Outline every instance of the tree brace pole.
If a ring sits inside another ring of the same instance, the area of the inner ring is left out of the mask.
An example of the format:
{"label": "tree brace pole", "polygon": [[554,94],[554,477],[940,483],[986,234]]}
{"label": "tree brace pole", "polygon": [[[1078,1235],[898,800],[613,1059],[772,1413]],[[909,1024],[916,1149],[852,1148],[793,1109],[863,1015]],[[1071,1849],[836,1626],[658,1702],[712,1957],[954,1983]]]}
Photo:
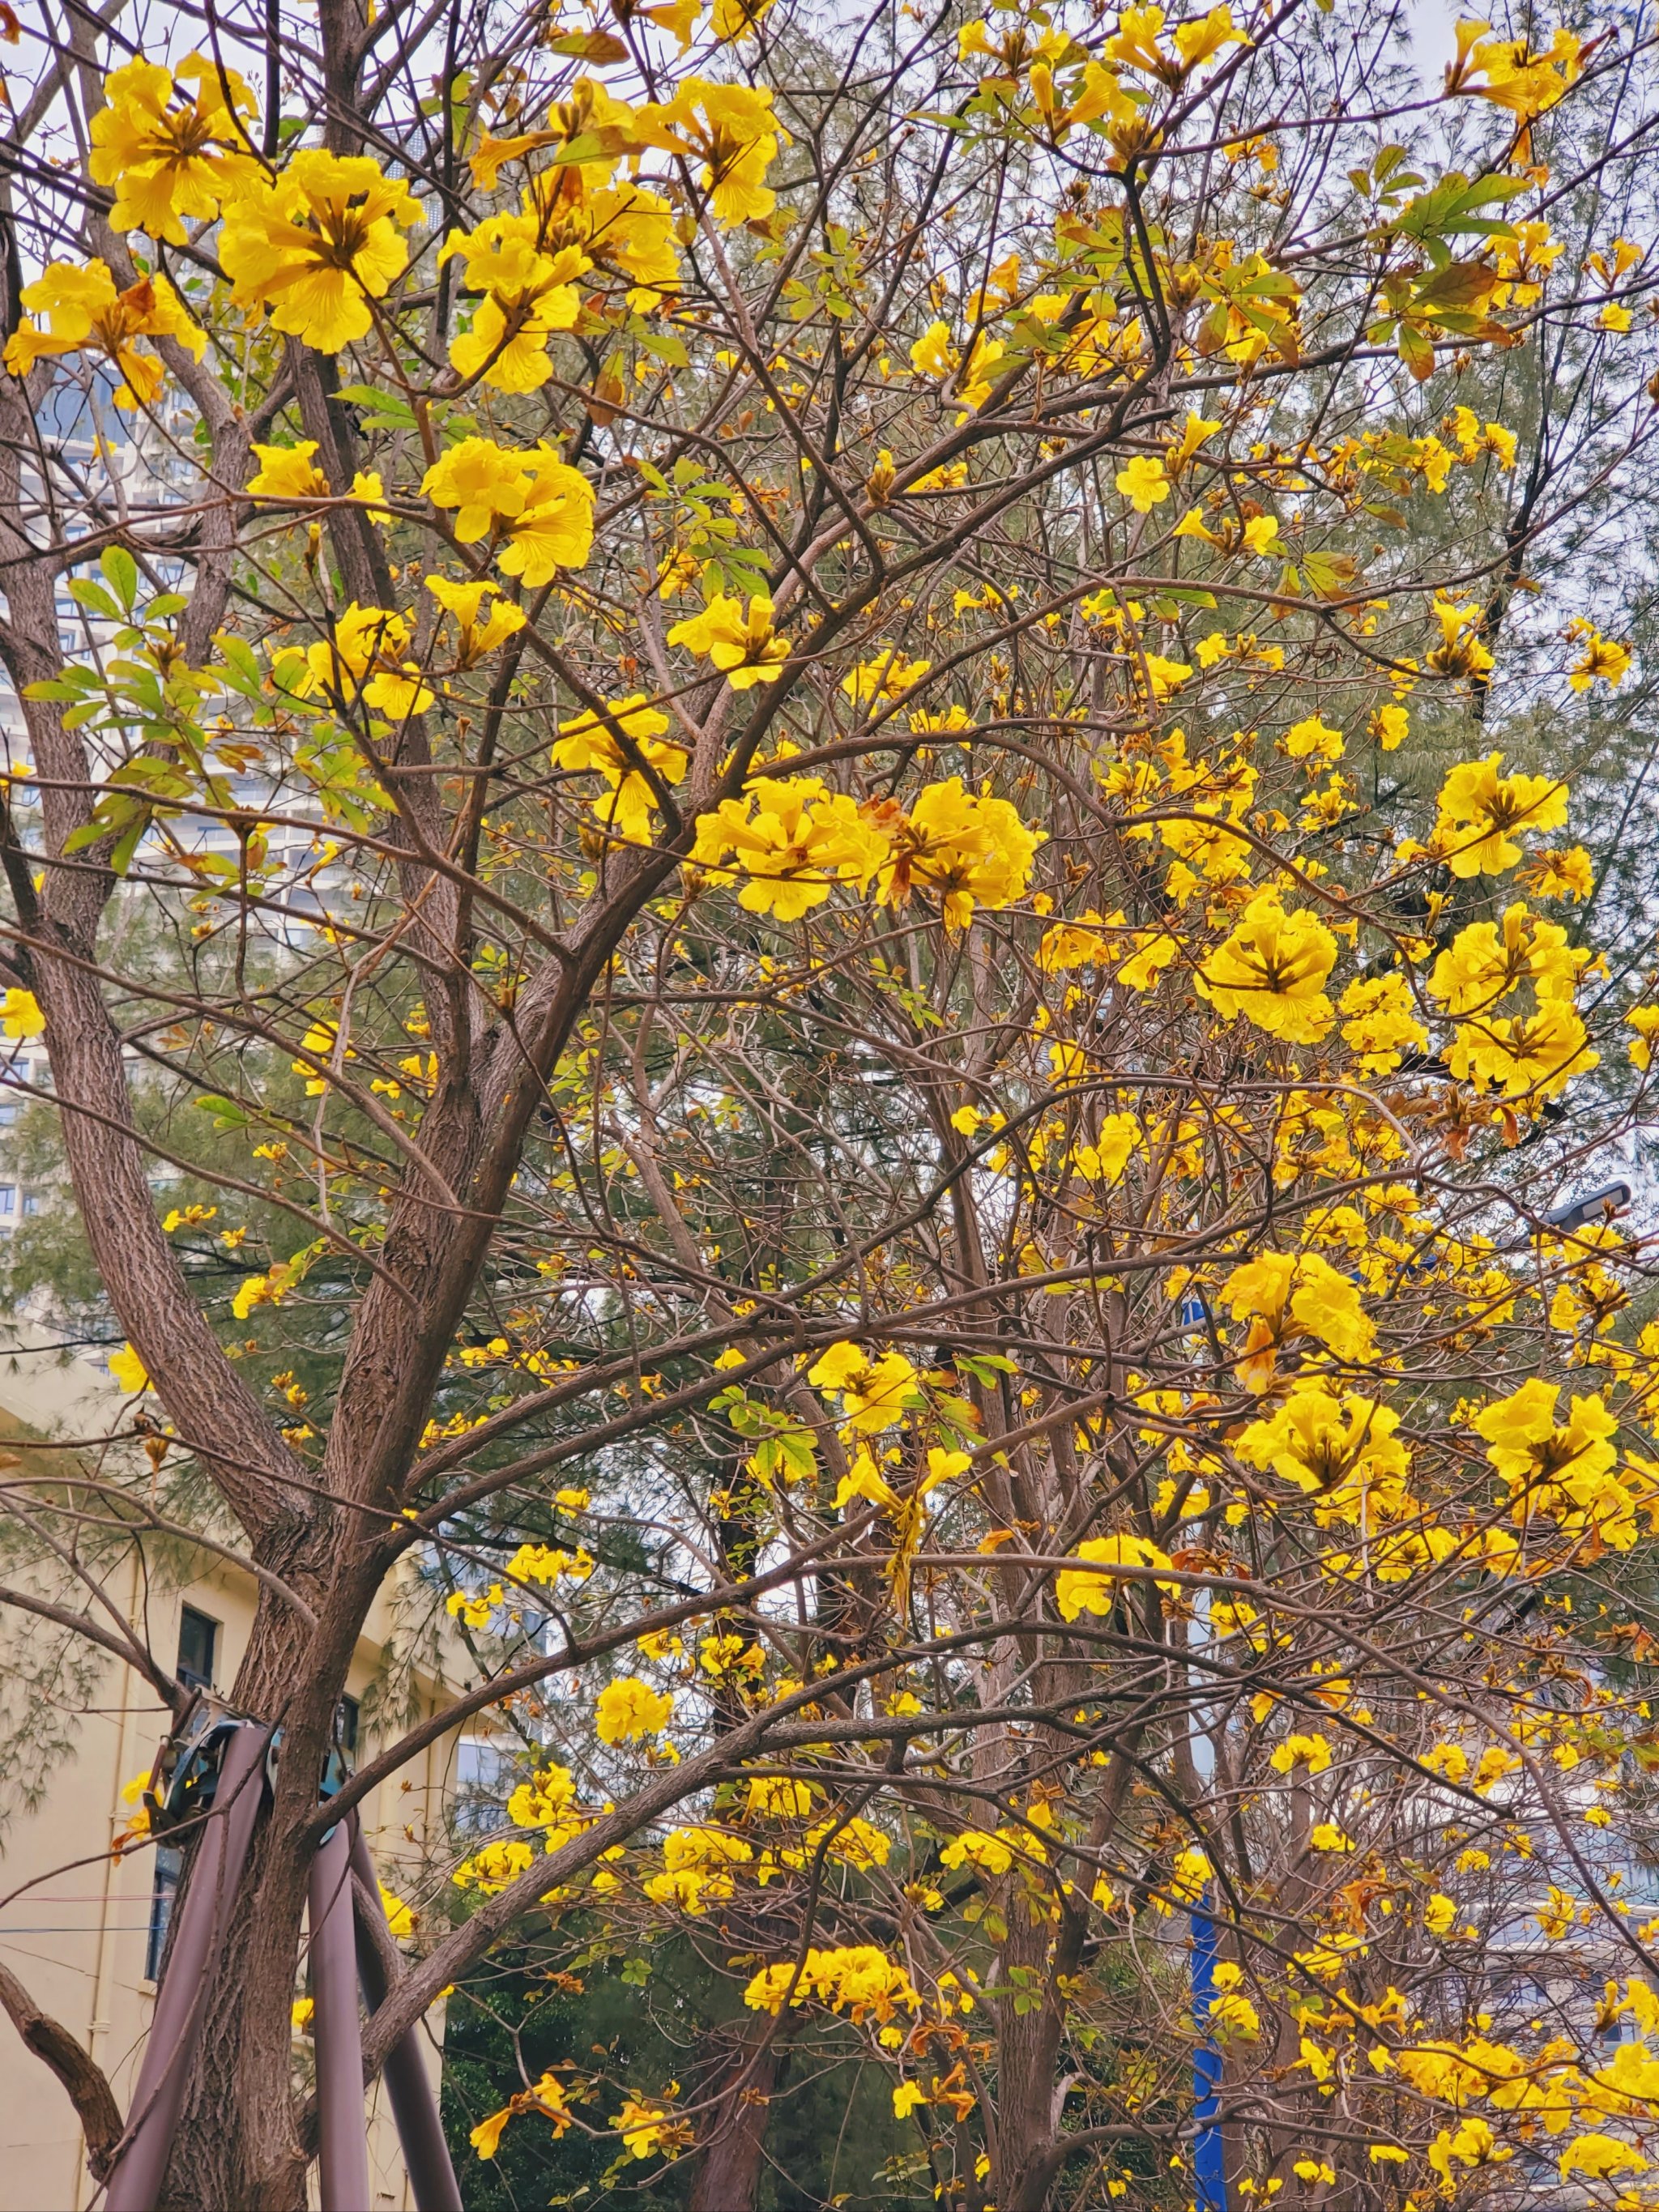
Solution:
{"label": "tree brace pole", "polygon": [[343,1821],[328,1833],[316,1852],[309,1872],[308,1892],[319,2120],[321,2212],[371,2212],[361,2027],[355,1948],[349,1844]]}
{"label": "tree brace pole", "polygon": [[[411,2027],[386,2055],[383,2072],[403,2154],[419,2212],[463,2212],[462,2199],[426,2065],[417,2028]],[[357,1903],[359,1914],[376,1911],[386,1926],[377,1875],[355,1808],[348,1816],[350,1865],[362,1884]],[[360,1919],[357,1928],[357,1966],[366,2003],[371,2014],[385,2001],[388,1985],[380,1949]]]}
{"label": "tree brace pole", "polygon": [[201,2032],[209,1988],[241,1876],[264,1793],[263,1765],[270,1731],[250,1722],[230,1731],[194,1863],[178,1906],[178,1919],[150,2026],[124,2143],[115,2151],[107,2188],[105,2212],[155,2212]]}

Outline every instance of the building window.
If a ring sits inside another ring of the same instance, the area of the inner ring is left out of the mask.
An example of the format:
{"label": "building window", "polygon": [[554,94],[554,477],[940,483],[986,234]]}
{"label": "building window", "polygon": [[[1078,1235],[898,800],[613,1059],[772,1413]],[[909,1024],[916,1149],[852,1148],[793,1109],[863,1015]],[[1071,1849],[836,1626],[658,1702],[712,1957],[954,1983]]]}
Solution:
{"label": "building window", "polygon": [[176,1848],[161,1844],[156,1847],[144,1972],[146,1980],[158,1981],[173,1904],[182,1866],[182,1855]]}
{"label": "building window", "polygon": [[210,1692],[213,1686],[218,1623],[193,1607],[185,1605],[181,1613],[176,1672],[178,1680],[187,1687]]}
{"label": "building window", "polygon": [[21,1212],[26,1216],[36,1216],[40,1211],[40,1194],[34,1191],[25,1191],[22,1195]]}
{"label": "building window", "polygon": [[[144,1973],[149,1981],[158,1980],[182,1865],[182,1854],[175,1848],[162,1843],[155,1850]],[[192,1607],[182,1607],[175,1674],[187,1688],[212,1691],[219,1623]]]}
{"label": "building window", "polygon": [[0,1216],[9,1217],[15,1213],[16,1204],[16,1187],[10,1184],[0,1184]]}
{"label": "building window", "polygon": [[360,1705],[357,1699],[349,1696],[341,1698],[337,1709],[337,1734],[338,1743],[348,1761],[355,1765],[359,1738]]}

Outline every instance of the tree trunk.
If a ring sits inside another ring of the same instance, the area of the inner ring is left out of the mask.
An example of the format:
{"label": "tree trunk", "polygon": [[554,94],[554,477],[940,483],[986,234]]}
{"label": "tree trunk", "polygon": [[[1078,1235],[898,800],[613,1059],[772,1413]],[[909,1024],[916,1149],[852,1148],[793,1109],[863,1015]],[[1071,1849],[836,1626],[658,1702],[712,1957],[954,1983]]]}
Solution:
{"label": "tree trunk", "polygon": [[763,2014],[756,2021],[739,2024],[728,2034],[732,2053],[693,2187],[688,2212],[755,2212],[770,2100],[781,2071],[781,2035],[776,2033],[763,2051],[760,2039],[777,2024]]}
{"label": "tree trunk", "polygon": [[1006,2003],[999,2036],[1000,2095],[997,2121],[1000,2156],[994,2195],[1001,2212],[1044,2212],[1064,2153],[1056,2146],[1055,2074],[1065,2018],[1054,1983],[1057,1962],[1050,1956],[1051,1932],[1048,1923],[1031,1927],[1018,1887],[1010,1881],[1001,1901],[1011,1923],[1002,1953],[1005,1974],[1023,1967],[1038,1978],[1026,1986],[1042,2000],[1023,2011]]}

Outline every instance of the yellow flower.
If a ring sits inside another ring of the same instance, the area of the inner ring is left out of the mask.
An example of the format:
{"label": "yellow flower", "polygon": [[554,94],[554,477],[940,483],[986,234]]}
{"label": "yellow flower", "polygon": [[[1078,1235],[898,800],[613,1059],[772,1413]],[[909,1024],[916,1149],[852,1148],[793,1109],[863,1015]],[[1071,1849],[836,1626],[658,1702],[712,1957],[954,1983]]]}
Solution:
{"label": "yellow flower", "polygon": [[592,486],[580,471],[562,462],[550,447],[544,446],[525,457],[530,471],[530,484],[522,507],[505,526],[506,544],[496,557],[504,574],[519,576],[528,589],[549,583],[559,569],[584,567],[591,552],[593,531],[594,495]]}
{"label": "yellow flower", "polygon": [[1196,978],[1199,989],[1226,1019],[1242,1015],[1267,1033],[1291,1042],[1315,1042],[1328,1034],[1335,1013],[1322,987],[1336,961],[1336,939],[1311,912],[1300,909],[1286,915],[1276,891],[1269,889],[1251,900],[1232,935],[1210,955]]}
{"label": "yellow flower", "polygon": [[[1092,1563],[1092,1571],[1083,1567],[1061,1569],[1055,1576],[1054,1601],[1062,1619],[1073,1622],[1083,1613],[1109,1615],[1117,1600],[1116,1583],[1109,1570],[1115,1567],[1169,1567],[1171,1564],[1169,1556],[1150,1540],[1132,1533],[1123,1533],[1080,1543],[1074,1556],[1081,1562]],[[1159,1585],[1173,1591],[1177,1584]]]}
{"label": "yellow flower", "polygon": [[1126,987],[1144,993],[1153,988],[1162,970],[1176,960],[1182,950],[1179,941],[1168,931],[1136,932],[1133,940],[1134,951],[1117,969],[1115,980]]}
{"label": "yellow flower", "polygon": [[1447,94],[1478,96],[1511,112],[1524,125],[1559,100],[1581,74],[1583,42],[1564,27],[1557,27],[1549,48],[1534,52],[1527,38],[1486,37],[1492,27],[1483,21],[1462,21],[1455,25],[1456,55],[1444,72]]}
{"label": "yellow flower", "polygon": [[771,111],[772,90],[690,77],[681,82],[672,102],[639,110],[635,125],[641,140],[702,162],[701,181],[715,219],[727,227],[770,216],[776,196],[763,181],[783,136]]}
{"label": "yellow flower", "polygon": [[1647,2172],[1650,2161],[1631,2145],[1601,2133],[1589,2132],[1574,2136],[1559,2160],[1559,2171],[1564,2182],[1576,2172],[1594,2179],[1604,2179],[1620,2173]]}
{"label": "yellow flower", "polygon": [[1472,463],[1483,452],[1490,452],[1498,459],[1500,468],[1507,471],[1514,468],[1518,442],[1516,434],[1497,422],[1488,422],[1483,427],[1473,409],[1459,405],[1449,420],[1452,434],[1455,437],[1462,460]]}
{"label": "yellow flower", "polygon": [[1567,785],[1553,776],[1501,773],[1503,755],[1495,751],[1482,760],[1460,763],[1449,770],[1439,794],[1436,840],[1446,849],[1452,874],[1461,878],[1506,871],[1522,856],[1514,833],[1522,828],[1537,833],[1559,828],[1567,818]]}
{"label": "yellow flower", "polygon": [[774,682],[780,677],[792,647],[773,629],[773,602],[763,593],[751,596],[745,616],[740,599],[719,591],[700,612],[677,623],[666,633],[669,644],[681,644],[698,657],[708,657],[735,690],[747,690],[759,682]]}
{"label": "yellow flower", "polygon": [[710,27],[714,39],[723,43],[738,40],[748,34],[769,11],[774,0],[715,0]]}
{"label": "yellow flower", "polygon": [[309,2028],[314,2014],[314,2000],[310,1997],[302,1997],[294,2001],[290,2009],[291,2028],[294,2033],[302,2033]]}
{"label": "yellow flower", "polygon": [[[94,183],[115,187],[110,224],[118,233],[137,228],[178,246],[187,242],[182,217],[212,220],[224,202],[260,173],[241,118],[256,112],[256,103],[242,77],[215,59],[194,52],[172,70],[138,58],[110,73],[104,83],[106,104],[91,119],[88,169]],[[180,89],[185,84],[197,87],[193,98]]]}
{"label": "yellow flower", "polygon": [[499,592],[499,586],[485,579],[461,585],[439,576],[428,576],[424,586],[454,620],[458,629],[457,665],[461,671],[471,668],[525,626],[527,619],[520,607],[499,598],[481,623],[480,612],[486,598]]}
{"label": "yellow flower", "polygon": [[959,354],[951,339],[949,326],[942,320],[935,319],[920,338],[914,342],[909,349],[910,361],[918,374],[932,380],[941,381],[952,374],[959,363]]}
{"label": "yellow flower", "polygon": [[1572,1077],[1598,1066],[1601,1055],[1588,1046],[1585,1025],[1572,1006],[1562,1000],[1548,999],[1531,1014],[1486,1018],[1461,1024],[1445,1056],[1455,1078],[1499,1091],[1505,1098],[1547,1098],[1559,1094]]}
{"label": "yellow flower", "polygon": [[653,1692],[647,1683],[636,1677],[622,1676],[604,1686],[597,1699],[596,1728],[600,1741],[612,1744],[656,1736],[666,1727],[672,1715],[674,1701],[672,1695]]}
{"label": "yellow flower", "polygon": [[1172,57],[1159,46],[1158,38],[1165,25],[1164,10],[1156,5],[1124,7],[1115,33],[1104,49],[1106,59],[1173,86],[1228,42],[1248,43],[1245,34],[1234,25],[1229,6],[1212,7],[1205,15],[1191,17],[1175,28],[1176,53]]}
{"label": "yellow flower", "polygon": [[710,869],[712,881],[726,884],[741,880],[738,904],[750,913],[772,915],[781,922],[795,920],[825,900],[836,883],[866,884],[888,856],[891,844],[884,832],[865,817],[850,795],[829,793],[821,780],[809,776],[785,778],[757,777],[740,799],[724,800],[714,813],[700,817],[690,860]]}
{"label": "yellow flower", "polygon": [[881,1507],[884,1511],[896,1513],[901,1510],[901,1499],[883,1478],[867,1449],[860,1447],[853,1457],[847,1472],[839,1480],[833,1504],[838,1511],[854,1500],[864,1500]]}
{"label": "yellow flower", "polygon": [[1234,1270],[1221,1292],[1222,1302],[1237,1319],[1249,1319],[1249,1326],[1239,1364],[1241,1376],[1252,1389],[1265,1389],[1274,1370],[1278,1346],[1298,1334],[1314,1338],[1340,1359],[1362,1362],[1375,1352],[1374,1327],[1361,1306],[1356,1285],[1317,1254],[1291,1255],[1269,1252]]}
{"label": "yellow flower", "polygon": [[1580,902],[1589,898],[1595,887],[1595,868],[1589,853],[1581,845],[1558,850],[1543,850],[1531,856],[1521,880],[1540,897],[1569,898]]}
{"label": "yellow flower", "polygon": [[470,234],[453,234],[440,252],[440,264],[458,254],[463,258],[466,288],[483,295],[470,329],[453,338],[450,349],[451,363],[469,380],[476,377],[504,393],[526,393],[540,388],[553,373],[546,348],[552,335],[573,328],[580,310],[581,296],[577,281],[592,264],[580,246],[569,242],[551,252],[545,249],[545,228],[533,211],[489,216]]}
{"label": "yellow flower", "polygon": [[670,726],[667,716],[648,705],[643,693],[609,703],[605,719],[586,712],[560,724],[562,735],[550,750],[554,765],[574,772],[599,771],[609,787],[592,802],[592,811],[605,824],[631,842],[644,842],[650,835],[650,818],[661,805],[658,787],[678,785],[687,771],[688,756],[683,744],[659,742]]}
{"label": "yellow flower", "polygon": [[1273,1771],[1287,1776],[1298,1765],[1304,1765],[1310,1777],[1325,1771],[1331,1765],[1332,1753],[1328,1740],[1321,1733],[1294,1734],[1285,1738],[1271,1753],[1268,1763]]}
{"label": "yellow flower", "polygon": [[808,1380],[815,1388],[841,1395],[842,1421],[856,1434],[873,1434],[896,1425],[907,1413],[921,1408],[925,1403],[914,1365],[900,1353],[890,1351],[873,1363],[861,1348],[847,1341],[829,1346],[808,1372]]}
{"label": "yellow flower", "polygon": [[347,707],[360,698],[369,708],[400,718],[424,712],[434,696],[415,663],[404,657],[412,633],[408,618],[384,609],[361,606],[355,601],[337,617],[331,639],[313,643],[306,651],[306,690],[325,690]]}
{"label": "yellow flower", "polygon": [[1615,1466],[1618,1421],[1598,1395],[1572,1397],[1570,1419],[1559,1427],[1554,1416],[1560,1386],[1532,1376],[1507,1397],[1487,1405],[1474,1419],[1474,1429],[1488,1444],[1487,1457],[1513,1494],[1542,1486],[1587,1497],[1592,1493],[1601,1477]]}
{"label": "yellow flower", "polygon": [[33,994],[21,988],[9,988],[0,1001],[0,1030],[8,1037],[27,1040],[43,1036],[46,1026],[45,1015]]}
{"label": "yellow flower", "polygon": [[318,449],[317,441],[307,441],[290,447],[254,443],[252,448],[261,465],[245,487],[250,494],[266,497],[295,500],[330,496],[328,482],[313,459]]}
{"label": "yellow flower", "polygon": [[861,705],[872,701],[892,702],[915,686],[932,668],[931,659],[908,659],[895,647],[880,647],[872,658],[859,665],[843,679],[842,689],[850,699]]}
{"label": "yellow flower", "polygon": [[749,1779],[745,1810],[750,1817],[785,1819],[806,1817],[812,1809],[812,1795],[810,1784],[787,1778],[757,1776]]}
{"label": "yellow flower", "polygon": [[453,534],[461,544],[474,543],[522,515],[531,487],[530,453],[500,447],[492,439],[468,436],[450,447],[423,475],[421,491],[440,508],[457,510]]}
{"label": "yellow flower", "polygon": [[403,1939],[413,1936],[416,1926],[416,1917],[410,1906],[383,1884],[377,1884],[380,1900],[390,1931],[394,1937]]}
{"label": "yellow flower", "polygon": [[515,1787],[507,1802],[507,1814],[515,1826],[526,1828],[554,1826],[559,1823],[575,1797],[575,1779],[571,1771],[556,1763],[538,1771],[533,1778]]}
{"label": "yellow flower", "polygon": [[1356,1053],[1361,1070],[1367,1074],[1388,1073],[1400,1066],[1406,1051],[1420,1051],[1429,1042],[1429,1032],[1414,1015],[1409,988],[1402,975],[1392,972],[1359,976],[1348,985],[1339,1002],[1340,1011],[1347,1018],[1341,1025],[1342,1037]]}
{"label": "yellow flower", "polygon": [[1454,1899],[1442,1893],[1436,1892],[1431,1894],[1425,1905],[1422,1917],[1425,1928],[1428,1932],[1437,1936],[1449,1933],[1455,1923],[1457,1907]]}
{"label": "yellow flower", "polygon": [[544,2071],[528,2094],[533,2100],[532,2107],[552,2123],[555,2141],[560,2139],[574,2123],[564,2087],[551,2073]]}
{"label": "yellow flower", "polygon": [[497,2155],[501,2137],[507,2124],[514,2117],[515,2105],[510,2104],[478,2123],[470,2132],[469,2141],[479,2159],[484,2160],[493,2160]]}
{"label": "yellow flower", "polygon": [[1156,458],[1139,455],[1132,457],[1115,477],[1115,485],[1138,513],[1144,514],[1170,495],[1170,487],[1163,460]]}
{"label": "yellow flower", "polygon": [[780,2013],[787,1992],[793,2007],[815,1999],[833,2009],[849,2011],[855,2022],[870,2014],[884,2022],[902,2006],[913,2012],[920,2009],[921,2001],[902,1967],[889,1959],[875,1946],[810,1948],[798,1972],[793,1959],[761,1967],[744,1989],[744,2004],[752,2009]]}
{"label": "yellow flower", "polygon": [[1181,438],[1169,450],[1167,459],[1170,469],[1177,474],[1199,448],[1224,428],[1222,419],[1205,419],[1190,410],[1187,414]]}
{"label": "yellow flower", "polygon": [[125,1395],[137,1395],[149,1389],[149,1372],[131,1343],[125,1343],[118,1351],[110,1355],[107,1364],[110,1375]]}
{"label": "yellow flower", "polygon": [[1561,927],[1530,915],[1524,902],[1516,901],[1507,908],[1499,924],[1488,921],[1469,924],[1437,959],[1428,983],[1431,994],[1456,1016],[1486,1012],[1522,982],[1530,982],[1539,1000],[1571,1000],[1578,975],[1591,957],[1586,949],[1572,947]]}
{"label": "yellow flower", "polygon": [[[1270,1413],[1246,1426],[1233,1447],[1244,1464],[1273,1473],[1318,1502],[1321,1520],[1360,1521],[1370,1507],[1396,1494],[1409,1465],[1407,1449],[1395,1435],[1400,1416],[1391,1408],[1352,1393],[1337,1396],[1322,1379],[1298,1376],[1288,1399]],[[1316,1313],[1316,1291],[1304,1298],[1304,1313]]]}
{"label": "yellow flower", "polygon": [[49,329],[25,318],[6,343],[3,364],[13,375],[27,376],[38,358],[94,349],[112,362],[122,380],[115,393],[117,405],[129,410],[154,402],[164,380],[161,366],[153,355],[137,351],[132,341],[145,335],[171,337],[200,359],[205,345],[205,333],[192,321],[164,276],[144,276],[118,294],[111,271],[101,259],[83,266],[55,261],[19,295],[24,307],[49,317]]}
{"label": "yellow flower", "polygon": [[1477,604],[1458,607],[1445,599],[1437,599],[1431,610],[1441,625],[1442,642],[1427,654],[1427,667],[1443,676],[1477,678],[1486,674],[1493,665],[1492,657],[1480,634],[1485,612]]}
{"label": "yellow flower", "polygon": [[1551,1883],[1547,1903],[1533,1915],[1547,1941],[1555,1942],[1563,1940],[1573,1926],[1577,1917],[1574,1899],[1570,1893]]}
{"label": "yellow flower", "polygon": [[1080,967],[1101,965],[1112,957],[1112,947],[1103,930],[1121,931],[1125,925],[1123,913],[1118,909],[1109,917],[1103,917],[1091,908],[1072,921],[1055,923],[1045,933],[1037,950],[1036,964],[1045,975],[1063,972]]}
{"label": "yellow flower", "polygon": [[1409,732],[1409,717],[1407,708],[1396,703],[1378,708],[1370,718],[1370,731],[1385,751],[1396,750]]}
{"label": "yellow flower", "polygon": [[1284,741],[1286,752],[1292,758],[1316,757],[1333,762],[1341,757],[1344,749],[1344,739],[1341,732],[1325,725],[1316,714],[1296,724],[1287,731]]}
{"label": "yellow flower", "polygon": [[364,156],[337,156],[312,147],[297,152],[274,181],[250,179],[225,208],[219,255],[238,306],[266,308],[276,328],[323,352],[335,353],[371,329],[370,301],[382,298],[408,264],[409,252],[398,229],[416,227],[423,218],[405,180],[385,178],[375,161]]}
{"label": "yellow flower", "polygon": [[902,905],[917,889],[940,897],[945,926],[953,931],[967,927],[976,906],[1000,909],[1023,896],[1029,884],[1033,857],[1045,834],[1028,828],[1009,801],[966,790],[958,776],[925,787],[892,836],[891,853],[881,872],[879,893],[884,903]]}
{"label": "yellow flower", "polygon": [[1626,1024],[1638,1033],[1628,1044],[1628,1055],[1632,1064],[1639,1071],[1646,1071],[1651,1064],[1652,1054],[1651,1039],[1659,1030],[1659,1005],[1647,1005],[1632,1009],[1625,1015]]}
{"label": "yellow flower", "polygon": [[611,2118],[611,2125],[621,2134],[626,2148],[635,2160],[643,2160],[652,2157],[673,2129],[671,2115],[659,2106],[646,2102],[631,2095],[625,2100],[623,2110]]}
{"label": "yellow flower", "polygon": [[1115,1184],[1121,1180],[1132,1154],[1144,1148],[1144,1136],[1138,1119],[1126,1111],[1104,1116],[1092,1143],[1080,1142],[1073,1148],[1072,1161],[1077,1173],[1085,1181]]}
{"label": "yellow flower", "polygon": [[1576,692],[1584,692],[1596,679],[1607,683],[1610,689],[1616,689],[1629,672],[1632,658],[1629,647],[1600,635],[1592,622],[1578,617],[1569,625],[1568,636],[1580,643],[1583,650],[1569,672],[1569,684]]}

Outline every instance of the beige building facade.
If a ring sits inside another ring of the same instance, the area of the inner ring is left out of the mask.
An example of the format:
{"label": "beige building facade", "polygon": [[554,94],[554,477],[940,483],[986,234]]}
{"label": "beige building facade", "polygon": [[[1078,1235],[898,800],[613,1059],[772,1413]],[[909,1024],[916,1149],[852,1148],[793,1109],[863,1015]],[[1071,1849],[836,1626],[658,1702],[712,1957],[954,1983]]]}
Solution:
{"label": "beige building facade", "polygon": [[[154,1974],[171,1902],[170,1856],[149,1844],[110,1855],[135,1812],[130,1786],[149,1770],[168,1726],[166,1712],[137,1675],[112,1659],[63,1723],[74,1755],[54,1765],[34,1810],[12,1809],[0,1838],[0,1956],[42,2008],[76,2037],[110,2079],[121,2109],[128,2108],[155,1997]],[[135,1558],[117,1599],[161,1662],[222,1692],[234,1679],[253,1618],[253,1580],[204,1550],[180,1553],[172,1576],[142,1577]],[[95,2195],[73,2108],[55,2079],[0,2016],[0,2212],[82,2212]],[[437,1741],[363,1803],[363,1829],[383,1883],[420,1911],[428,1850],[441,1858],[455,1741]],[[109,1426],[109,1378],[82,1363],[0,1352],[0,1448],[27,1459],[28,1437],[92,1435]],[[374,1748],[367,1714],[396,1620],[396,1590],[383,1595],[358,1645],[342,1722],[363,1753]],[[414,2205],[383,2090],[378,2087],[370,2111],[371,2194],[375,2212],[411,2212]],[[410,1669],[403,1710],[429,1714],[460,1686],[443,1664],[457,1649],[447,1639],[438,1665]],[[428,2019],[431,2077],[438,2081],[442,2017],[437,2010]],[[295,2033],[296,2068],[309,2063],[304,2032]]]}

